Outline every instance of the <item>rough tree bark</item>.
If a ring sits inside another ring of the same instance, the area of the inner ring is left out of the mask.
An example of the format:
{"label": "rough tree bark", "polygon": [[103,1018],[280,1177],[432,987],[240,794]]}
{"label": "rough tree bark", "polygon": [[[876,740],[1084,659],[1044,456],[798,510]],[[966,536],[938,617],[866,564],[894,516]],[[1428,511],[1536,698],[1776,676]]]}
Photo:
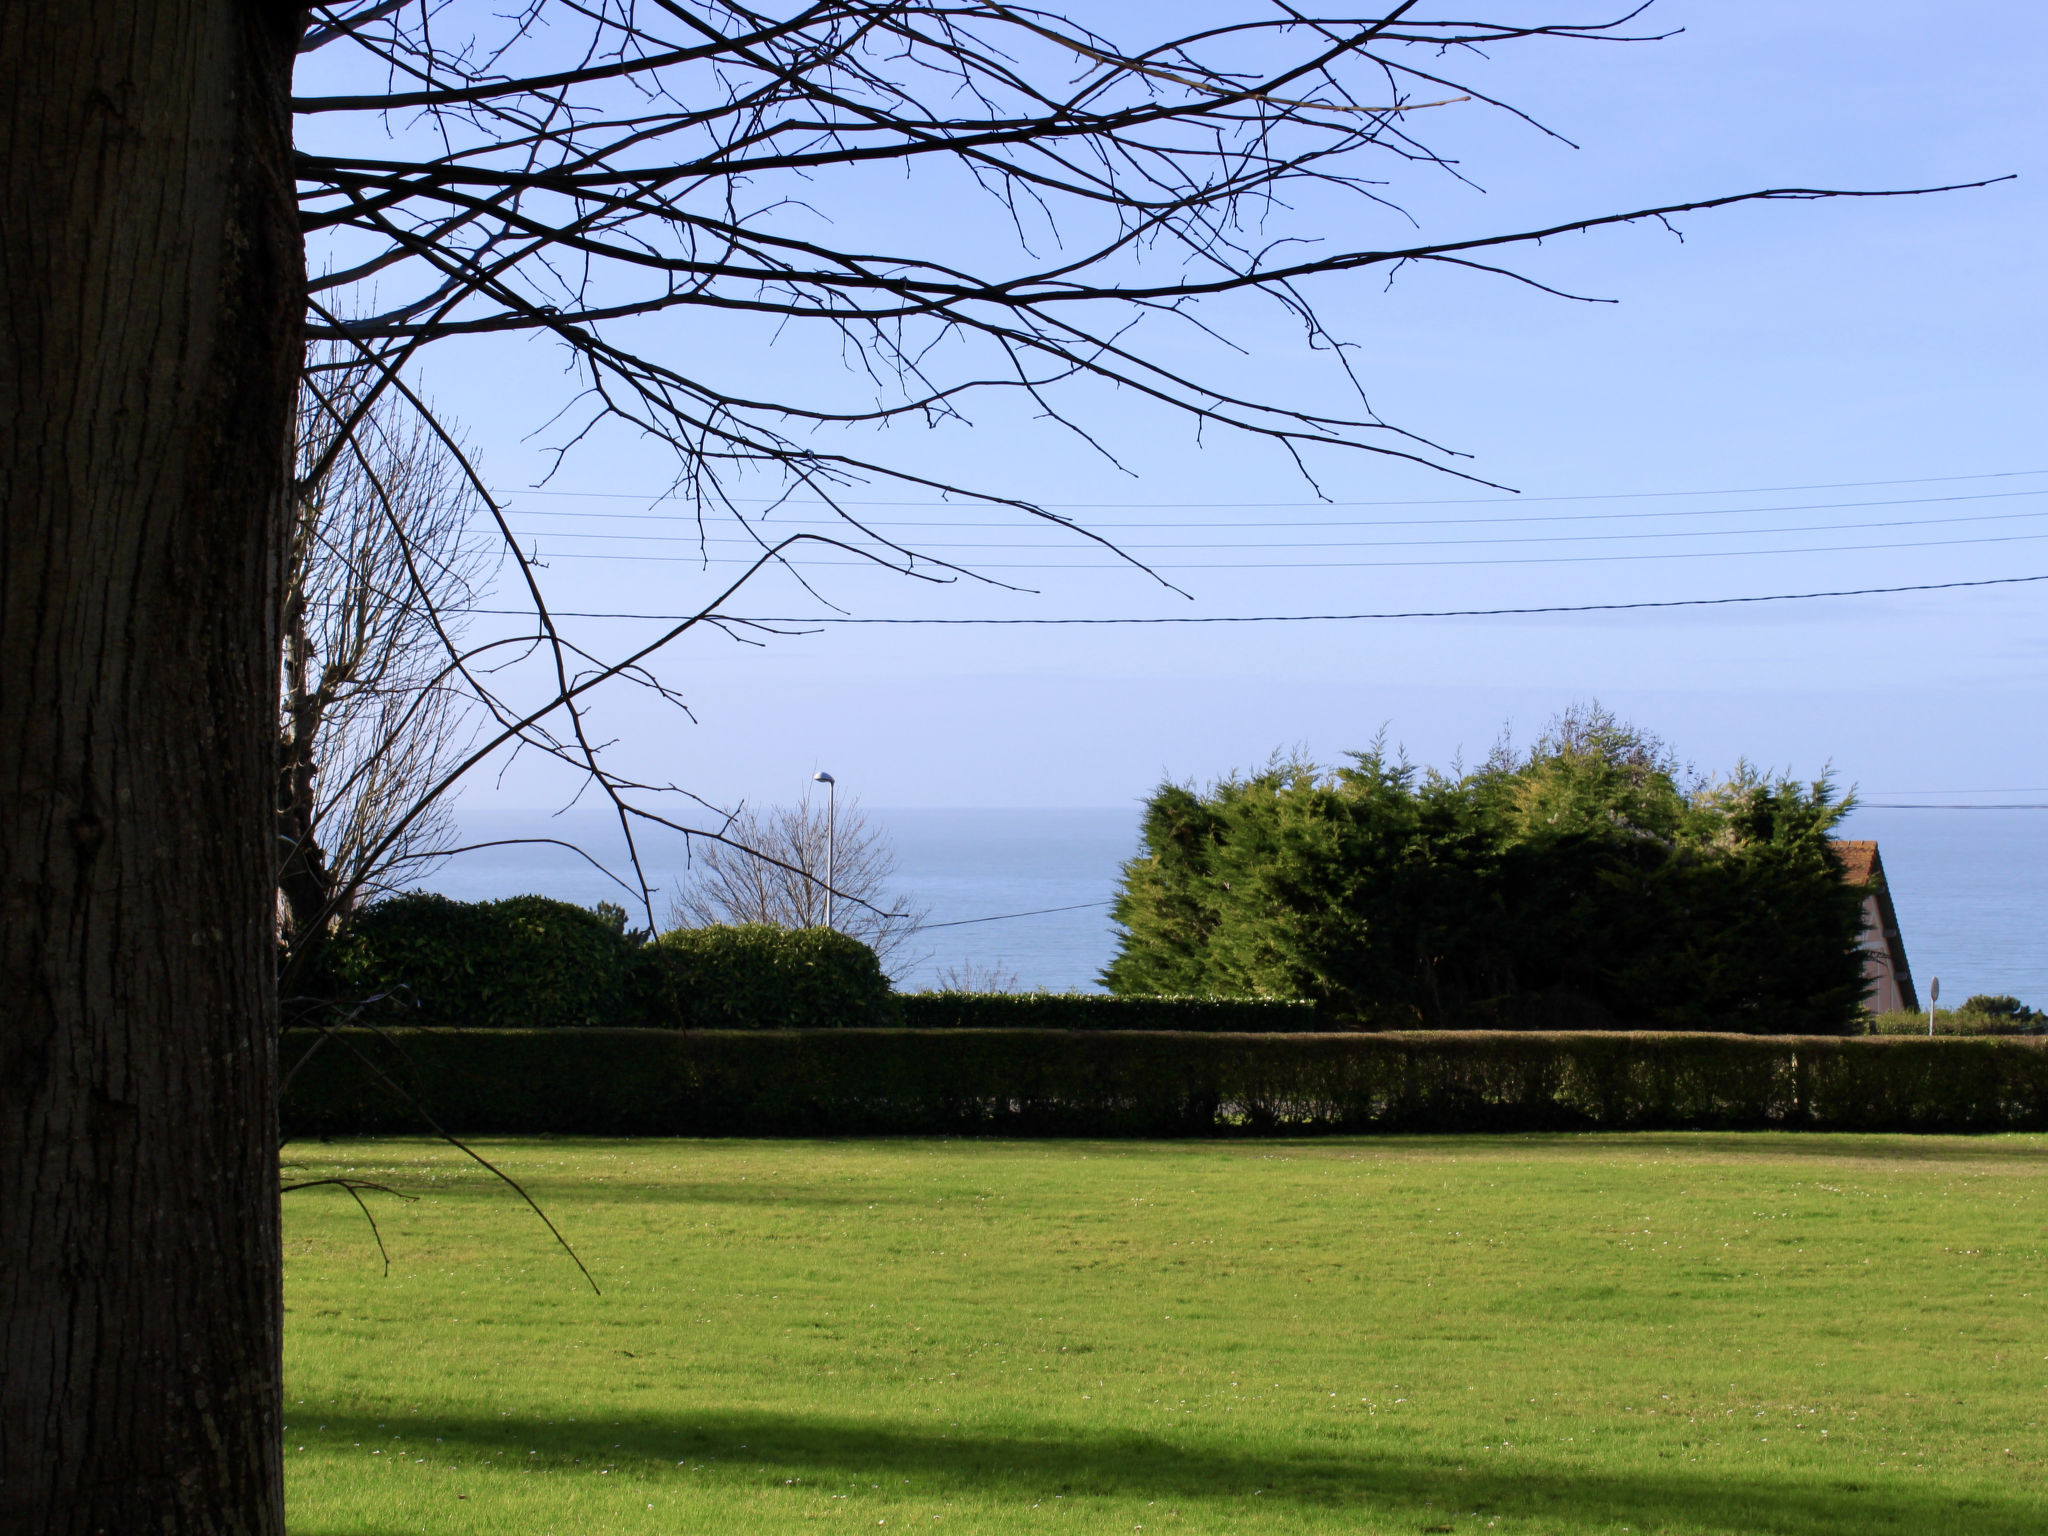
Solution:
{"label": "rough tree bark", "polygon": [[277,593],[304,277],[292,188],[287,98],[300,14],[278,0],[100,0],[0,6],[0,1010],[0,1528],[12,1532],[282,1532],[272,959],[275,890],[269,802],[276,741]]}

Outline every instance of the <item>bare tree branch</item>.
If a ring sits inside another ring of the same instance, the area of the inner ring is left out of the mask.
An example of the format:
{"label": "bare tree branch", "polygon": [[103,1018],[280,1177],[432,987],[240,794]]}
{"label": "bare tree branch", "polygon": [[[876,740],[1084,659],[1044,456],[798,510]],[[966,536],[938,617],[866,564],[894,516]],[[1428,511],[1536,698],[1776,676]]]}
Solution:
{"label": "bare tree branch", "polygon": [[[1578,297],[1507,262],[1557,236],[1758,202],[1899,194],[1780,187],[1674,201],[1442,241],[1415,233],[1393,178],[1467,174],[1417,135],[1448,112],[1500,111],[1550,133],[1465,74],[1505,46],[1647,40],[1640,5],[1592,24],[1434,14],[1417,0],[1334,14],[1250,1],[1201,27],[1117,41],[1067,14],[992,0],[814,0],[771,13],[733,0],[534,0],[506,12],[469,0],[366,1],[316,10],[298,160],[304,226],[327,271],[308,307],[308,337],[325,345],[334,432],[305,462],[306,495],[320,497],[331,476],[379,482],[356,437],[390,431],[388,410],[414,413],[515,573],[533,623],[467,646],[432,539],[399,532],[391,608],[441,649],[407,676],[484,721],[469,748],[408,777],[411,799],[360,844],[378,868],[413,868],[451,787],[483,762],[534,752],[570,766],[610,807],[627,849],[622,878],[654,917],[637,836],[655,826],[685,833],[711,875],[817,890],[801,848],[777,848],[778,829],[612,770],[588,713],[600,689],[629,684],[687,710],[656,666],[693,629],[755,640],[776,632],[724,612],[732,593],[771,567],[809,583],[799,559],[814,544],[924,580],[987,579],[883,535],[847,499],[851,487],[888,482],[1009,507],[1114,550],[1110,541],[1029,500],[947,480],[838,445],[846,429],[964,422],[987,396],[1021,394],[1044,418],[1117,463],[1088,408],[1088,391],[1113,389],[1189,422],[1268,442],[1314,486],[1318,454],[1364,454],[1426,465],[1482,483],[1453,451],[1384,421],[1314,304],[1317,285],[1429,262]],[[558,456],[609,427],[655,439],[675,455],[671,495],[707,521],[730,516],[757,556],[718,597],[623,656],[594,655],[563,632],[497,498],[408,378],[426,346],[509,332],[553,339],[579,381],[562,414]],[[836,343],[844,363],[765,399],[719,376],[716,356],[681,357],[639,321],[698,315],[810,330]],[[1262,297],[1332,366],[1326,388],[1293,402],[1248,393],[1189,359],[1186,336],[1238,350],[1209,305]],[[911,173],[968,217],[978,195],[989,228],[943,252],[838,236],[834,215],[857,211],[875,170]],[[773,537],[736,502],[737,479],[766,476],[776,498],[815,497],[840,521],[841,534]],[[440,718],[417,702],[364,739],[396,744]],[[1393,219],[1401,239],[1348,234]],[[353,776],[381,804],[383,778]]]}
{"label": "bare tree branch", "polygon": [[[283,653],[277,788],[280,920],[289,943],[315,943],[334,923],[452,841],[440,807],[388,833],[464,745],[473,699],[456,686],[446,662],[452,631],[436,615],[457,613],[483,596],[497,556],[472,523],[473,506],[430,432],[387,405],[355,409],[377,378],[358,363],[336,370],[331,348],[313,356],[301,393],[299,444],[301,462],[332,462],[320,478],[300,481],[279,626]],[[335,436],[346,432],[342,453],[328,453]]]}
{"label": "bare tree branch", "polygon": [[828,890],[841,903],[833,908],[834,926],[872,947],[892,976],[913,960],[900,952],[929,913],[911,908],[888,894],[896,860],[883,831],[868,819],[856,798],[849,797],[829,825],[826,813],[810,801],[763,811],[743,808],[724,830],[728,841],[706,843],[695,856],[690,877],[672,899],[669,922],[676,926],[758,923],[791,928],[825,926]]}

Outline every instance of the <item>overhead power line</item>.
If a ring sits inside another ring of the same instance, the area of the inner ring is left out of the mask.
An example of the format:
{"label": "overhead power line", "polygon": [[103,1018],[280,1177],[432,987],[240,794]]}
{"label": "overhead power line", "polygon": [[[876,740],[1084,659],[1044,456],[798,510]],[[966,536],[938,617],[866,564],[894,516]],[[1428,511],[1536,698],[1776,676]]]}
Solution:
{"label": "overhead power line", "polygon": [[1009,920],[1039,915],[1066,912],[1113,905],[1113,900],[1100,900],[1050,908],[965,919],[920,923],[911,932],[922,932],[938,929]]}
{"label": "overhead power line", "polygon": [[[1305,614],[1200,616],[1194,615],[1074,617],[877,617],[842,615],[803,617],[747,617],[732,615],[704,615],[731,623],[766,625],[900,626],[1155,626],[1387,621],[1433,618],[1501,617],[1713,607],[1999,587],[2048,581],[2048,573],[2013,577],[1788,593],[1584,604],[1531,605],[1510,607]],[[682,623],[693,615],[552,609],[554,617]],[[530,617],[525,609],[468,608],[456,611],[481,615]]]}
{"label": "overhead power line", "polygon": [[[1664,561],[1680,561],[1978,546],[2047,540],[2048,533],[1987,535],[1980,537],[1741,550],[1705,550],[1592,555],[1556,555],[1454,559],[1346,561],[1136,561],[979,562],[971,559],[971,553],[955,552],[956,558],[942,560],[915,554],[916,563],[933,568],[957,568],[976,572],[1067,571],[1179,572],[1209,570],[1391,570]],[[700,556],[550,551],[538,558],[542,565],[559,560],[624,561],[640,564],[680,563],[700,567],[753,565],[759,556]],[[876,551],[876,559],[834,559],[788,554],[783,557],[790,566],[805,570],[833,568],[887,570],[895,552]]]}
{"label": "overhead power line", "polygon": [[[1524,526],[1536,523],[1638,521],[1719,518],[1785,512],[1871,509],[2048,496],[2048,486],[2028,489],[1851,501],[1811,502],[1765,506],[1658,510],[1638,512],[1528,513],[1504,516],[1427,517],[1411,518],[1163,522],[1108,522],[1091,519],[1081,525],[1093,532],[1108,529],[1254,529],[1391,527]],[[577,519],[608,523],[624,521],[695,525],[700,521],[695,512],[607,512],[510,506],[507,513],[524,518]],[[862,518],[863,525],[872,528],[991,529],[1014,531],[1031,528],[1053,533],[1065,525],[1031,518],[1020,512],[1001,522],[964,522],[956,519],[912,520]],[[748,526],[783,529],[848,526],[845,517],[829,517],[750,522]],[[704,537],[707,543],[750,542],[729,534]],[[681,537],[697,543],[698,535],[649,535],[653,537]],[[570,535],[576,537],[636,537],[632,535]]]}
{"label": "overhead power line", "polygon": [[[1264,550],[1472,548],[1511,545],[1731,538],[1950,526],[2048,518],[2048,509],[2020,512],[1973,513],[1956,516],[1735,528],[1684,529],[1626,532],[1524,534],[1436,539],[1326,540],[1162,543],[1118,540],[1117,547],[1125,551],[1178,550]],[[554,529],[523,529],[530,538],[715,546],[738,546],[758,551],[769,540],[765,525],[761,536],[590,532]],[[950,556],[1012,550],[1045,550],[1045,538],[1027,543],[976,543],[940,545]],[[1318,527],[1365,527],[1397,525],[1363,523],[1302,525]],[[1049,536],[1066,530],[1055,525],[1039,525]],[[1219,529],[1263,526],[1255,524],[1205,525]],[[893,528],[907,525],[869,522],[869,528]],[[787,523],[771,525],[778,530],[797,526]],[[1488,519],[1483,521],[1495,525],[1512,520]],[[1416,520],[1406,520],[1398,526],[1418,526]],[[1024,531],[1013,525],[1003,525],[1010,532]],[[2047,495],[2044,491],[2006,494]],[[1665,518],[1675,514],[1642,514]],[[1204,527],[1182,523],[1179,528]],[[1443,526],[1422,521],[1419,526]]]}
{"label": "overhead power line", "polygon": [[[1248,502],[1036,502],[1039,507],[1062,510],[1176,509],[1331,506],[1340,507],[1391,507],[1501,503],[1524,504],[1725,495],[1773,494],[1840,489],[1862,489],[1904,485],[1956,483],[2048,475],[2047,469],[1845,482],[1535,496],[1520,495],[1363,501],[1322,500],[1254,503]],[[900,500],[837,498],[833,501],[779,497],[726,497],[721,501],[737,505],[811,505],[957,507],[1006,505],[1001,503],[965,498],[919,502]],[[660,492],[583,492],[540,489],[493,491],[495,495],[634,500],[649,503],[677,499],[673,489]]]}
{"label": "overhead power line", "polygon": [[1872,793],[1891,795],[1994,794],[2048,793],[2048,786],[2028,786],[1997,788],[1991,787],[1890,790],[1873,790]]}

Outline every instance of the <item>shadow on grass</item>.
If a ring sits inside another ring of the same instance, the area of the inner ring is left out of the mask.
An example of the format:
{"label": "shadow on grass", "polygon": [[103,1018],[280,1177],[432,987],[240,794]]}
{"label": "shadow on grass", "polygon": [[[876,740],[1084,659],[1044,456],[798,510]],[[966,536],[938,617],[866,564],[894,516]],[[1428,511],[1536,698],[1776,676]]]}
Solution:
{"label": "shadow on grass", "polygon": [[322,1439],[386,1445],[398,1428],[409,1445],[434,1436],[446,1451],[507,1458],[497,1467],[532,1467],[536,1450],[559,1470],[564,1462],[651,1474],[674,1471],[681,1462],[740,1486],[779,1486],[792,1476],[829,1487],[834,1475],[911,1480],[915,1495],[969,1493],[1000,1498],[1087,1497],[1170,1498],[1219,1504],[1354,1512],[1426,1529],[1456,1512],[1530,1521],[1543,1529],[1668,1528],[1702,1536],[1850,1536],[1854,1533],[1918,1534],[1950,1527],[1977,1536],[2035,1536],[2048,1526],[2048,1503],[2028,1489],[1966,1496],[1938,1485],[1919,1490],[1902,1484],[1649,1469],[1632,1476],[1572,1471],[1508,1453],[1495,1468],[1412,1456],[1303,1448],[1250,1454],[1192,1430],[1184,1439],[1050,1426],[1007,1435],[830,1416],[732,1410],[679,1414],[609,1413],[583,1423],[525,1417],[389,1413],[381,1420],[329,1410]]}

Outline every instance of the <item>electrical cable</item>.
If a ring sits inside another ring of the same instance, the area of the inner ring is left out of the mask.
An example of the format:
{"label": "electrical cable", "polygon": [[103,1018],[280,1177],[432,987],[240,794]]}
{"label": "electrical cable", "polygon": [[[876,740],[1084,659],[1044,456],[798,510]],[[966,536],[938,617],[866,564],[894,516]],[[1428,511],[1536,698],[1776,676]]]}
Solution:
{"label": "electrical cable", "polygon": [[1872,793],[1892,795],[1975,794],[2048,793],[2048,786],[2026,786],[2020,787],[1992,788],[1988,787],[1905,790],[1873,790]]}
{"label": "electrical cable", "polygon": [[[1340,519],[1297,521],[1104,522],[1093,520],[1074,525],[1088,529],[1255,529],[1389,527],[1446,527],[1503,524],[1525,526],[1532,523],[1687,519],[1804,511],[1851,510],[2048,496],[2048,487],[2030,489],[1937,496],[1787,504],[1773,506],[1588,513],[1524,513],[1513,516]],[[864,525],[875,528],[994,529],[1013,531],[1032,528],[1053,532],[1068,526],[1020,514],[1004,522],[920,521],[863,518]],[[702,521],[695,512],[659,513],[595,512],[542,508],[506,507],[512,516],[695,524]],[[815,527],[846,528],[848,519],[833,517],[750,522],[748,526],[796,529]],[[707,542],[750,542],[727,535],[707,538]]]}
{"label": "electrical cable", "polygon": [[[965,559],[941,561],[912,553],[911,561],[933,569],[956,568],[972,572],[1059,572],[1118,571],[1138,574],[1149,572],[1288,570],[1393,570],[1699,560],[1977,546],[2048,540],[2048,533],[1766,549],[1683,551],[1648,553],[1417,560],[1158,562],[1148,561],[982,562]],[[757,558],[555,551],[533,558],[541,565],[560,560],[625,561],[640,564],[680,563],[700,567],[753,565]],[[797,569],[910,569],[889,563],[900,556],[878,552],[875,559],[827,559],[791,554],[781,558]]]}
{"label": "electrical cable", "polygon": [[[1957,516],[1830,524],[1609,533],[1526,534],[1500,537],[1382,540],[1153,543],[1118,540],[1117,547],[1127,553],[1160,550],[1271,550],[1473,548],[1503,545],[1564,544],[1634,540],[1712,539],[1949,526],[2048,518],[2048,509],[2027,512],[1968,514]],[[733,535],[630,533],[595,533],[555,529],[521,529],[527,537],[720,546],[736,545],[760,550],[764,539]],[[978,543],[935,546],[952,558],[985,551],[1044,550],[1045,540],[1028,543]],[[1041,525],[1049,535],[1057,530],[1054,525]],[[872,524],[879,528],[900,525]]]}
{"label": "electrical cable", "polygon": [[[1383,507],[1509,503],[1522,504],[1721,495],[1773,494],[1838,489],[1863,489],[1902,485],[1939,484],[2048,475],[2048,469],[1862,481],[1768,486],[1542,496],[1498,496],[1365,501],[1248,502],[1201,502],[1035,503],[1043,508],[1064,510],[1173,509],[1333,506],[1344,507]],[[651,502],[674,499],[673,488],[664,493],[582,492],[539,489],[493,491],[500,496],[532,495],[594,499],[621,499]],[[838,498],[839,505],[960,507],[1002,504],[966,499],[919,502]],[[734,504],[785,505],[833,505],[825,499],[798,501],[784,497],[726,497],[721,499]]]}
{"label": "electrical cable", "polygon": [[[1539,605],[1491,608],[1273,615],[1052,617],[878,617],[839,615],[807,617],[757,617],[551,610],[553,617],[681,623],[696,618],[748,625],[925,626],[1111,626],[1204,625],[1376,621],[1434,618],[1507,617],[1725,606],[1999,587],[2048,581],[2048,574],[1918,584],[1710,598],[1647,600],[1611,603]],[[530,617],[526,609],[464,608],[447,611],[476,615]]]}
{"label": "electrical cable", "polygon": [[937,929],[978,924],[1113,905],[1113,900],[1107,899],[1056,907],[982,917],[918,924],[908,932],[920,933]]}

